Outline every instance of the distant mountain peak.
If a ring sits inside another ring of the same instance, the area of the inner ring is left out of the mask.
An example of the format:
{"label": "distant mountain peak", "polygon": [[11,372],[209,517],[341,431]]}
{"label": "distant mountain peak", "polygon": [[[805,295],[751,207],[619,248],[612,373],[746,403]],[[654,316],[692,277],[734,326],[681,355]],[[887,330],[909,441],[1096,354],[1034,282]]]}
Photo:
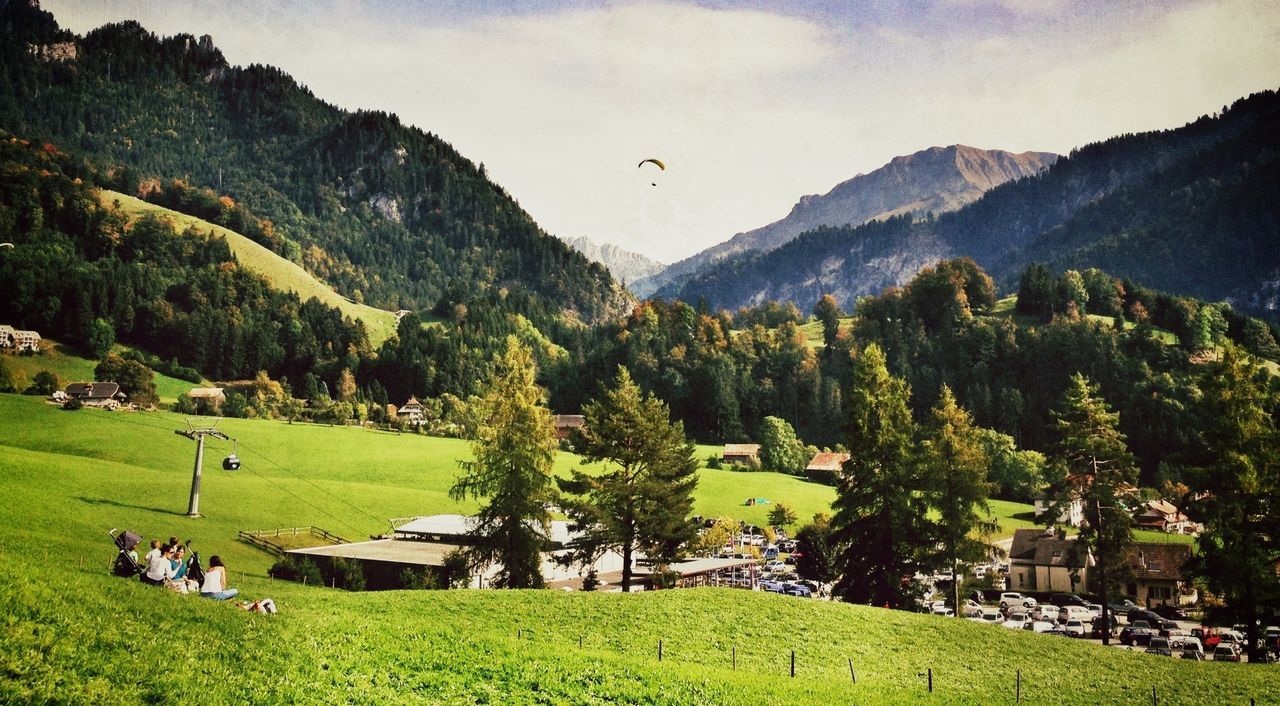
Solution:
{"label": "distant mountain peak", "polygon": [[644,255],[630,251],[609,243],[598,243],[586,237],[563,238],[565,243],[591,260],[604,265],[617,280],[624,282],[634,282],[643,278],[652,276],[663,270],[666,265]]}
{"label": "distant mountain peak", "polygon": [[734,235],[731,239],[674,264],[655,277],[636,283],[636,294],[648,295],[669,284],[679,282],[729,257],[747,252],[774,250],[805,232],[823,226],[855,225],[903,214],[919,215],[952,211],[978,199],[987,191],[1006,182],[1039,173],[1058,160],[1057,154],[1042,152],[1013,153],[954,144],[927,148],[908,155],[896,157],[883,166],[866,174],[859,174],[838,184],[825,194],[812,194],[801,197],[785,218],[757,229]]}

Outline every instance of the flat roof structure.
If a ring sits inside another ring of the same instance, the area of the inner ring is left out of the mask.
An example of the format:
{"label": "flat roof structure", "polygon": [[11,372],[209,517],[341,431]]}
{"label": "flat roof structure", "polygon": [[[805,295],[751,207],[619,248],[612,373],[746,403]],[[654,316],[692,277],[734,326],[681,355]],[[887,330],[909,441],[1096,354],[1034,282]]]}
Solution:
{"label": "flat roof structure", "polygon": [[[466,538],[473,533],[475,526],[475,518],[457,514],[444,514],[414,518],[400,524],[393,520],[394,534],[399,538],[421,538],[433,541],[445,541],[449,538]],[[550,523],[550,538],[553,544],[560,546],[566,546],[572,537],[569,531],[569,522],[562,520],[555,520]]]}
{"label": "flat roof structure", "polygon": [[[748,558],[696,558],[670,564],[667,569],[681,573],[681,577],[690,577],[720,571],[729,571],[757,565],[757,560]],[[636,571],[636,575],[650,576],[653,572],[645,568],[641,568]]]}
{"label": "flat roof structure", "polygon": [[401,564],[412,566],[425,566],[440,567],[444,566],[446,556],[455,550],[461,548],[459,545],[431,542],[409,541],[384,539],[370,541],[312,547],[289,550],[285,553],[292,555],[334,557]]}

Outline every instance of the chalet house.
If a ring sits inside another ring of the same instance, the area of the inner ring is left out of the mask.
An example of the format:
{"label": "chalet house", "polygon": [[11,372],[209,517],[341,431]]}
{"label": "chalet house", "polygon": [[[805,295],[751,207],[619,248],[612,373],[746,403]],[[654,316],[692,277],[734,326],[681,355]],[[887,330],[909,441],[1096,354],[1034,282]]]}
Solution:
{"label": "chalet house", "polygon": [[1190,534],[1198,532],[1200,527],[1192,521],[1170,502],[1163,500],[1153,500],[1142,504],[1137,509],[1134,515],[1134,527],[1171,533]]}
{"label": "chalet house", "polygon": [[[1083,502],[1077,498],[1060,508],[1059,515],[1054,524],[1076,527],[1083,525]],[[1037,523],[1047,524],[1045,516],[1049,511],[1049,502],[1043,498],[1034,500],[1034,518]]]}
{"label": "chalet house", "polygon": [[805,472],[806,477],[821,482],[834,485],[838,479],[843,468],[843,464],[851,457],[846,453],[819,452],[813,457],[806,467]]}
{"label": "chalet house", "polygon": [[568,439],[575,430],[583,428],[585,424],[585,417],[582,415],[554,415],[554,422],[557,439],[562,440]]}
{"label": "chalet house", "polygon": [[85,383],[72,383],[66,387],[65,393],[68,400],[77,400],[86,407],[96,407],[113,410],[118,408],[126,396],[120,392],[118,384],[113,382],[99,382]]}
{"label": "chalet house", "polygon": [[425,411],[421,403],[412,396],[404,404],[400,406],[396,413],[398,418],[407,420],[410,425],[420,426],[426,423],[425,415]]}
{"label": "chalet house", "polygon": [[1087,585],[1088,571],[1095,563],[1091,554],[1074,538],[1068,538],[1057,530],[1017,529],[1014,533],[1009,554],[1010,575],[1009,591],[1058,591],[1075,592]]}
{"label": "chalet house", "polygon": [[759,462],[759,458],[760,444],[726,444],[723,453],[723,461],[727,463],[755,464]]}
{"label": "chalet house", "polygon": [[188,394],[191,400],[199,405],[206,405],[213,409],[220,407],[226,400],[224,388],[218,387],[210,388],[193,388]]}
{"label": "chalet house", "polygon": [[1130,555],[1131,576],[1123,586],[1127,596],[1137,604],[1152,607],[1159,605],[1179,605],[1184,583],[1182,567],[1191,558],[1191,546],[1186,544],[1138,542],[1133,545]]}

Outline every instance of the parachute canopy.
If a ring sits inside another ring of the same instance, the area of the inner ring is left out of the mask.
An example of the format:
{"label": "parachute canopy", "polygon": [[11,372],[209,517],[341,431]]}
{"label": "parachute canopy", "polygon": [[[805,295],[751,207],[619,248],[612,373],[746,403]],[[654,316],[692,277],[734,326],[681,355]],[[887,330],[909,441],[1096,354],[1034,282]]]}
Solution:
{"label": "parachute canopy", "polygon": [[636,168],[642,167],[646,163],[652,163],[656,165],[661,170],[665,171],[665,164],[661,160],[654,158],[650,158],[640,161]]}

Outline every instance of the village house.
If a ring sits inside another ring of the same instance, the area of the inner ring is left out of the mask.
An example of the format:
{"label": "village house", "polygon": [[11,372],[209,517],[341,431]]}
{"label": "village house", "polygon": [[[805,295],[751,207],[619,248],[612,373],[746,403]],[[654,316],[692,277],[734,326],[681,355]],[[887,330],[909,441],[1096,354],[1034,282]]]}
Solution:
{"label": "village house", "polygon": [[724,448],[723,457],[723,461],[727,463],[737,463],[749,465],[758,464],[759,458],[760,444],[726,444]]}
{"label": "village house", "polygon": [[1134,524],[1136,528],[1153,530],[1171,533],[1192,534],[1198,532],[1200,528],[1198,524],[1193,522],[1174,505],[1166,500],[1154,500],[1146,502],[1139,506],[1134,514]]}
{"label": "village house", "polygon": [[426,423],[425,411],[421,403],[413,395],[404,404],[399,407],[395,414],[398,419],[406,420],[411,425],[420,426]]}
{"label": "village house", "polygon": [[1191,557],[1191,548],[1188,544],[1137,542],[1132,547],[1130,554],[1131,577],[1122,585],[1128,598],[1137,604],[1152,607],[1160,605],[1180,605],[1184,583],[1182,568]]}
{"label": "village house", "polygon": [[[1073,499],[1068,504],[1060,507],[1059,515],[1054,524],[1080,527],[1083,523],[1083,502],[1078,499]],[[1034,519],[1036,523],[1047,524],[1043,518],[1049,511],[1050,502],[1043,498],[1039,498],[1034,501]]]}
{"label": "village house", "polygon": [[805,472],[806,477],[812,480],[834,485],[838,479],[845,463],[851,456],[846,453],[820,452],[813,457],[806,467]]}
{"label": "village house", "polygon": [[1087,585],[1089,568],[1095,564],[1093,557],[1076,538],[1067,538],[1063,532],[1056,530],[1033,529],[1015,529],[1009,554],[1010,576],[1009,590],[1020,591],[1056,591],[1075,592]]}
{"label": "village house", "polygon": [[16,329],[9,325],[0,325],[0,348],[9,348],[13,346],[12,335]]}
{"label": "village house", "polygon": [[562,440],[568,439],[575,430],[583,428],[585,424],[585,417],[582,415],[554,415],[554,423],[557,439]]}
{"label": "village house", "polygon": [[114,382],[83,382],[69,384],[65,390],[67,400],[76,400],[86,407],[96,407],[111,410],[117,409],[126,396],[120,392],[118,384]]}

